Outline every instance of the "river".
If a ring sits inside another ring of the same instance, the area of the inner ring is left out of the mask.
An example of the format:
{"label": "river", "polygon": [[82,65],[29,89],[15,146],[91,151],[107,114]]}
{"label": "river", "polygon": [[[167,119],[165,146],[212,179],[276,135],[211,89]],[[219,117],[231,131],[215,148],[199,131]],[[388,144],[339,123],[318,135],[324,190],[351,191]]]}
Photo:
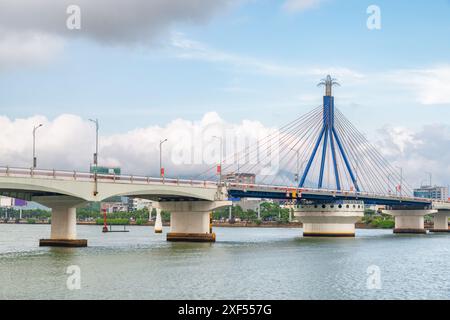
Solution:
{"label": "river", "polygon": [[[356,238],[301,238],[302,229],[276,228],[213,228],[217,235],[217,243],[170,243],[165,241],[166,227],[163,234],[154,234],[152,227],[128,226],[129,233],[101,233],[101,226],[78,226],[78,237],[88,239],[88,248],[50,248],[37,246],[39,238],[47,238],[50,233],[50,225],[12,225],[0,224],[0,299],[414,299],[450,299],[450,234],[406,235],[393,235],[391,230],[357,230]],[[67,286],[69,265],[79,268],[80,289]]]}

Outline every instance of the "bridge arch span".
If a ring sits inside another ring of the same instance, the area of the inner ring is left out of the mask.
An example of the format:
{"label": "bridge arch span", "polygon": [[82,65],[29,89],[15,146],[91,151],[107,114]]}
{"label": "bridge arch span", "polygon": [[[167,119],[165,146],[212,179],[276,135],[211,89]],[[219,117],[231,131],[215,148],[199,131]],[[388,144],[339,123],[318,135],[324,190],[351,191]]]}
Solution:
{"label": "bridge arch span", "polygon": [[0,183],[0,195],[11,197],[28,201],[34,201],[39,202],[38,199],[42,197],[61,196],[69,197],[75,199],[82,200],[86,201],[85,197],[81,194],[71,191],[67,189],[56,186],[48,185],[42,185],[34,183],[30,183],[26,181],[14,182],[10,182],[2,180]]}
{"label": "bridge arch span", "polygon": [[194,201],[198,200],[207,201],[214,201],[217,193],[217,187],[191,186],[166,185],[162,184],[156,185],[149,184],[147,185],[143,184],[115,183],[114,184],[108,183],[105,184],[99,183],[98,189],[99,193],[99,199],[96,201],[102,201],[108,198],[116,196],[123,196],[140,198],[158,201],[181,200],[185,200]]}

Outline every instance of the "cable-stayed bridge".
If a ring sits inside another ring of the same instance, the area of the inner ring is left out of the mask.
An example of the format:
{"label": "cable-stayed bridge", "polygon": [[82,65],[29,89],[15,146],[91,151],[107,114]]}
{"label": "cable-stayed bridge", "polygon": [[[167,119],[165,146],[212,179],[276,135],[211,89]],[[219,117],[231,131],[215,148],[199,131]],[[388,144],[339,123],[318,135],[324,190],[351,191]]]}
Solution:
{"label": "cable-stayed bridge", "polygon": [[[192,179],[175,179],[117,175],[34,169],[24,169],[9,167],[0,168],[0,195],[35,201],[52,208],[52,228],[50,239],[41,240],[41,245],[86,246],[88,241],[76,238],[76,208],[87,201],[101,201],[113,196],[125,196],[157,200],[157,208],[171,212],[171,231],[166,235],[169,241],[216,241],[210,222],[210,214],[212,210],[233,204],[229,199],[244,198],[258,198],[288,200],[294,213],[303,224],[303,236],[355,236],[355,222],[363,216],[365,205],[384,205],[386,213],[395,216],[395,233],[426,233],[424,226],[424,216],[428,214],[434,215],[434,231],[448,231],[449,202],[413,197],[411,187],[406,183],[401,170],[386,160],[378,150],[351,123],[335,106],[332,90],[338,83],[328,75],[319,85],[325,86],[323,104],[287,124],[276,131],[226,158],[219,166],[212,167]],[[253,183],[230,182],[223,179],[226,173],[238,174],[243,172],[257,174],[258,180]]]}
{"label": "cable-stayed bridge", "polygon": [[[382,155],[351,123],[334,105],[334,99],[332,95],[332,86],[338,83],[329,76],[319,84],[325,86],[325,94],[322,105],[282,127],[277,132],[258,141],[258,143],[232,155],[223,162],[231,163],[222,167],[223,174],[231,172],[260,173],[266,171],[268,166],[276,166],[278,170],[277,174],[261,175],[257,189],[267,193],[264,197],[275,198],[284,198],[274,187],[272,192],[270,186],[278,185],[298,189],[301,194],[306,195],[304,191],[312,189],[324,190],[324,194],[331,192],[342,195],[370,195],[371,203],[382,204],[390,204],[412,197],[412,189],[403,178],[401,170],[390,163]],[[210,180],[214,178],[214,167],[205,173]],[[234,194],[241,193],[241,189],[234,191],[237,186],[231,186],[230,192]],[[261,155],[268,155],[271,160],[261,159]],[[430,201],[421,199],[420,203],[430,203]]]}

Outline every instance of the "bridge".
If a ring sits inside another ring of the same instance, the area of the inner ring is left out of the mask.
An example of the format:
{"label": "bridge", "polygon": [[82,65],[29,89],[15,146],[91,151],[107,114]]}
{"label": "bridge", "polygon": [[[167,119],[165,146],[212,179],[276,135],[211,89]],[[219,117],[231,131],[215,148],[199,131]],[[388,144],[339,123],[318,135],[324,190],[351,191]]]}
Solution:
{"label": "bridge", "polygon": [[303,224],[303,236],[355,236],[355,223],[363,216],[365,205],[384,205],[384,212],[395,217],[395,233],[426,233],[424,226],[424,215],[434,215],[434,232],[448,232],[448,217],[450,213],[450,202],[413,197],[411,190],[403,179],[403,174],[394,168],[343,115],[334,105],[332,87],[339,84],[328,75],[319,85],[325,86],[323,104],[279,129],[276,134],[270,134],[255,145],[231,155],[226,166],[220,165],[220,176],[225,172],[266,172],[268,165],[267,159],[254,158],[254,154],[263,152],[270,159],[277,153],[278,174],[261,175],[259,183],[235,183],[215,179],[215,165],[193,179],[176,179],[142,176],[105,174],[30,168],[0,167],[0,195],[37,202],[52,209],[51,230],[50,239],[40,239],[40,245],[63,246],[87,246],[87,240],[76,238],[76,208],[87,202],[98,202],[114,196],[125,196],[154,200],[158,209],[171,212],[171,225],[167,241],[216,241],[210,223],[212,210],[232,205],[231,198],[259,198],[284,200],[291,204],[294,213]]}

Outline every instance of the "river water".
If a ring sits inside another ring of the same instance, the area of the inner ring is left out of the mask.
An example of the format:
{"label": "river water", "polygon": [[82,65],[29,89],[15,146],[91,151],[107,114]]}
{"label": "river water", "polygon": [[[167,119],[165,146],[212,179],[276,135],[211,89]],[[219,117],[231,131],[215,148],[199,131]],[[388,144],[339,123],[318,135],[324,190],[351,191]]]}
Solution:
{"label": "river water", "polygon": [[[450,299],[450,234],[406,235],[393,235],[391,230],[357,230],[357,238],[301,238],[302,229],[268,228],[213,228],[217,235],[217,243],[170,243],[165,241],[166,227],[163,234],[154,234],[152,227],[128,226],[129,233],[101,233],[101,226],[78,226],[78,237],[88,239],[89,248],[38,248],[38,239],[49,237],[50,225],[10,225],[0,224],[0,299],[244,299]],[[80,290],[66,285],[71,274],[66,273],[69,266],[76,266],[80,272]]]}

